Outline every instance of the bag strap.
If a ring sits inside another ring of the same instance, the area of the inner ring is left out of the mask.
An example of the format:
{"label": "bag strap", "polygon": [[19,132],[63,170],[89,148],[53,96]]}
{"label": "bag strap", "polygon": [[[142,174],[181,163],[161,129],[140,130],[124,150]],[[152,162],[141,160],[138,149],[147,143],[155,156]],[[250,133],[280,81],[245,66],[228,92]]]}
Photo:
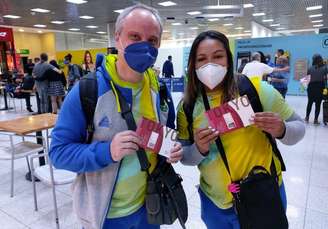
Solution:
{"label": "bag strap", "polygon": [[[228,162],[224,148],[220,137],[218,136],[215,142],[220,153],[222,159],[224,163],[225,167],[229,174],[231,179],[232,179],[230,170]],[[201,92],[203,99],[204,104],[206,111],[210,110],[210,107],[207,96],[205,89],[203,85],[201,85]]]}
{"label": "bag strap", "polygon": [[89,144],[91,143],[92,139],[95,129],[93,120],[96,106],[98,98],[98,84],[96,75],[96,71],[88,74],[81,79],[79,83],[79,93],[82,109],[84,113],[86,120],[86,127],[87,125],[86,131],[87,129],[86,143]]}
{"label": "bag strap", "polygon": [[[249,78],[243,75],[242,75],[238,78],[239,92],[240,96],[245,95],[247,95],[248,99],[249,99],[254,112],[263,112],[263,109],[259,96],[255,87],[249,79]],[[272,136],[272,135],[266,132],[264,132],[272,147],[273,153],[276,155],[280,162],[282,171],[286,171],[286,167],[283,158],[279,149],[278,148],[276,141]]]}
{"label": "bag strap", "polygon": [[[117,95],[118,96],[119,104],[121,108],[121,114],[123,119],[125,120],[129,130],[131,130],[135,131],[137,128],[131,109],[131,107],[126,101],[121,94],[121,93],[114,83],[112,84],[111,84]],[[146,171],[149,174],[150,163],[149,162],[145,151],[142,147],[137,150],[137,154],[138,158],[141,168],[142,171]]]}

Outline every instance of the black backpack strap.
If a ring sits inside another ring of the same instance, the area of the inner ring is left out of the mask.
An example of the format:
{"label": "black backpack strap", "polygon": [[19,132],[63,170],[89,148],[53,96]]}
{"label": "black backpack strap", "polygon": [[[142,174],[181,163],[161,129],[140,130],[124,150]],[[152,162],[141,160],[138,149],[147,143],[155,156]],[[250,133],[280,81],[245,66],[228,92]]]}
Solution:
{"label": "black backpack strap", "polygon": [[[225,167],[229,174],[231,179],[232,179],[230,170],[228,162],[224,148],[221,139],[219,135],[215,141],[215,142],[220,154],[225,166]],[[206,92],[204,87],[202,84],[201,88],[201,92],[205,108],[206,112],[207,111],[211,109],[209,104]]]}
{"label": "black backpack strap", "polygon": [[194,143],[193,122],[193,117],[194,103],[187,106],[184,102],[183,104],[183,110],[186,117],[187,123],[187,128],[189,135],[189,141],[192,143]]}
{"label": "black backpack strap", "polygon": [[94,132],[95,129],[93,120],[97,102],[98,98],[98,84],[96,74],[96,72],[91,72],[82,78],[79,83],[79,92],[82,109],[84,113],[86,120],[87,130],[86,143],[89,144],[91,143]]}
{"label": "black backpack strap", "polygon": [[[254,112],[263,112],[263,108],[258,94],[256,89],[252,83],[247,76],[241,75],[238,79],[238,84],[239,92],[240,96],[245,95],[247,95],[248,99],[249,99]],[[286,171],[286,167],[282,156],[280,151],[277,146],[277,144],[275,140],[269,133],[265,132],[264,132],[266,135],[269,141],[272,146],[272,149],[274,153],[278,158],[281,164],[281,167],[282,171]]]}
{"label": "black backpack strap", "polygon": [[[131,109],[131,107],[126,101],[121,94],[118,88],[112,83],[113,90],[115,90],[117,97],[118,95],[119,104],[121,108],[121,113],[122,117],[126,122],[129,130],[131,130],[135,131],[137,128]],[[147,171],[145,172],[149,173],[148,170],[150,168],[150,164],[147,157],[145,150],[143,148],[139,148],[137,151],[137,154],[138,158],[141,168],[142,171]]]}

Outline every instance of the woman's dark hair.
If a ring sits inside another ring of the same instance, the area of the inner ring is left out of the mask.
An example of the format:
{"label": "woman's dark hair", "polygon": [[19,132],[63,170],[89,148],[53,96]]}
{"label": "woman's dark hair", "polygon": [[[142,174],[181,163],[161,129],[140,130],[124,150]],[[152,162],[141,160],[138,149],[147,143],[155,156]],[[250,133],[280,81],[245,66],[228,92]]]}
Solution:
{"label": "woman's dark hair", "polygon": [[192,45],[189,56],[187,73],[188,79],[187,85],[184,98],[184,102],[185,106],[191,107],[195,102],[198,95],[201,91],[202,84],[199,80],[196,74],[196,70],[195,66],[197,50],[199,45],[203,40],[210,39],[216,40],[222,43],[226,51],[228,67],[227,68],[227,73],[221,85],[223,89],[222,102],[224,103],[229,101],[236,97],[237,93],[237,87],[236,82],[234,77],[233,64],[233,59],[229,44],[228,38],[223,34],[217,31],[209,30],[211,31],[206,31],[199,34],[195,39]]}
{"label": "woman's dark hair", "polygon": [[87,64],[87,62],[86,60],[88,53],[90,57],[90,63],[93,64],[92,57],[92,56],[89,50],[86,50],[84,56],[84,63]]}
{"label": "woman's dark hair", "polygon": [[324,62],[322,56],[319,54],[314,54],[312,58],[312,66],[314,66],[318,68],[323,66],[324,64]]}
{"label": "woman's dark hair", "polygon": [[266,58],[263,52],[261,51],[256,51],[260,54],[261,58],[261,63],[267,64]]}
{"label": "woman's dark hair", "polygon": [[50,64],[58,69],[60,69],[60,68],[57,63],[56,60],[52,60],[48,63]]}

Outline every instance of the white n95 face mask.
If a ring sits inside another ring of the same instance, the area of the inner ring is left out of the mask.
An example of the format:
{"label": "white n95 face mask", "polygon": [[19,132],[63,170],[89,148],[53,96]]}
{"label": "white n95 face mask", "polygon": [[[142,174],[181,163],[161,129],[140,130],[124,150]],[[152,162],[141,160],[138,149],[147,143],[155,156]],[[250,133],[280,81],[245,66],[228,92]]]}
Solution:
{"label": "white n95 face mask", "polygon": [[224,66],[212,63],[208,63],[196,69],[196,72],[198,79],[210,89],[212,90],[213,89],[222,82],[227,72],[227,67],[224,67]]}

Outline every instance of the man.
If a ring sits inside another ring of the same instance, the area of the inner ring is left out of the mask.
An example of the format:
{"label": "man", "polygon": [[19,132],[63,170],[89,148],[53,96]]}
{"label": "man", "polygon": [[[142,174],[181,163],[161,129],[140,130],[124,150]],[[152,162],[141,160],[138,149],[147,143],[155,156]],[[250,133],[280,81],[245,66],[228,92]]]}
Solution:
{"label": "man", "polygon": [[260,77],[261,81],[264,75],[270,74],[273,72],[289,71],[289,67],[283,68],[273,68],[269,66],[266,64],[259,62],[261,61],[261,57],[260,53],[256,52],[254,52],[251,57],[252,61],[252,62],[246,64],[242,72],[243,75],[245,75],[250,78],[255,77]]}
{"label": "man", "polygon": [[50,112],[49,108],[50,108],[49,104],[48,91],[48,83],[47,76],[43,74],[49,69],[52,69],[57,72],[60,73],[62,72],[48,63],[47,64],[48,58],[48,57],[46,53],[42,53],[40,56],[40,62],[35,65],[33,69],[33,73],[32,74],[35,79],[35,85],[37,93],[37,97],[39,98],[40,104],[40,113],[46,113]]}
{"label": "man", "polygon": [[172,61],[172,56],[168,56],[168,59],[164,62],[162,70],[162,75],[166,78],[172,78],[173,75],[174,77],[174,73]]}
{"label": "man", "polygon": [[[14,95],[15,98],[24,98],[26,102],[26,109],[30,112],[34,112],[31,108],[32,106],[30,100],[30,95],[33,90],[34,85],[35,81],[32,75],[33,68],[27,68],[27,73],[21,81],[19,86],[17,87],[16,88]],[[16,81],[18,81],[17,79]]]}
{"label": "man", "polygon": [[276,65],[271,61],[271,56],[272,55],[268,54],[266,56],[266,62],[268,66],[273,67]]}
{"label": "man", "polygon": [[79,81],[82,76],[81,74],[82,70],[82,69],[80,70],[79,66],[75,64],[72,64],[72,56],[69,52],[64,58],[64,65],[65,63],[68,67],[68,91],[70,91],[75,84],[75,83]]}
{"label": "man", "polygon": [[118,50],[114,47],[108,47],[107,50],[107,55],[112,54],[118,54]]}
{"label": "man", "polygon": [[[278,91],[279,91],[284,99],[288,90],[288,85],[289,77],[288,72],[284,71],[286,72],[276,72],[271,74],[271,83],[274,88]],[[277,60],[276,67],[281,69],[282,68],[286,68],[284,67],[288,66],[288,60],[286,57],[282,56],[280,56]]]}
{"label": "man", "polygon": [[[116,96],[118,90],[130,105],[136,124],[143,117],[160,122],[170,127],[174,127],[174,107],[172,103],[167,104],[165,111],[160,108],[159,101],[158,82],[151,66],[156,61],[157,51],[160,45],[162,29],[160,18],[156,10],[144,5],[139,4],[125,9],[118,17],[115,26],[115,38],[118,55],[98,55],[96,60],[98,88],[98,97],[94,119],[95,130],[91,144],[85,144],[86,134],[86,119],[81,107],[79,82],[76,84],[65,99],[55,127],[52,133],[50,156],[55,167],[73,171],[79,174],[74,184],[73,192],[74,208],[82,225],[86,229],[131,228],[140,229],[159,229],[158,225],[147,224],[146,209],[144,208],[147,174],[140,171],[140,165],[136,153],[140,140],[135,131],[127,130],[127,125],[120,113],[120,105]],[[182,149],[181,144],[177,143],[172,148],[168,162],[174,163],[182,158]],[[151,166],[150,173],[157,162],[156,154],[146,151]],[[117,86],[112,88],[111,83]]]}

